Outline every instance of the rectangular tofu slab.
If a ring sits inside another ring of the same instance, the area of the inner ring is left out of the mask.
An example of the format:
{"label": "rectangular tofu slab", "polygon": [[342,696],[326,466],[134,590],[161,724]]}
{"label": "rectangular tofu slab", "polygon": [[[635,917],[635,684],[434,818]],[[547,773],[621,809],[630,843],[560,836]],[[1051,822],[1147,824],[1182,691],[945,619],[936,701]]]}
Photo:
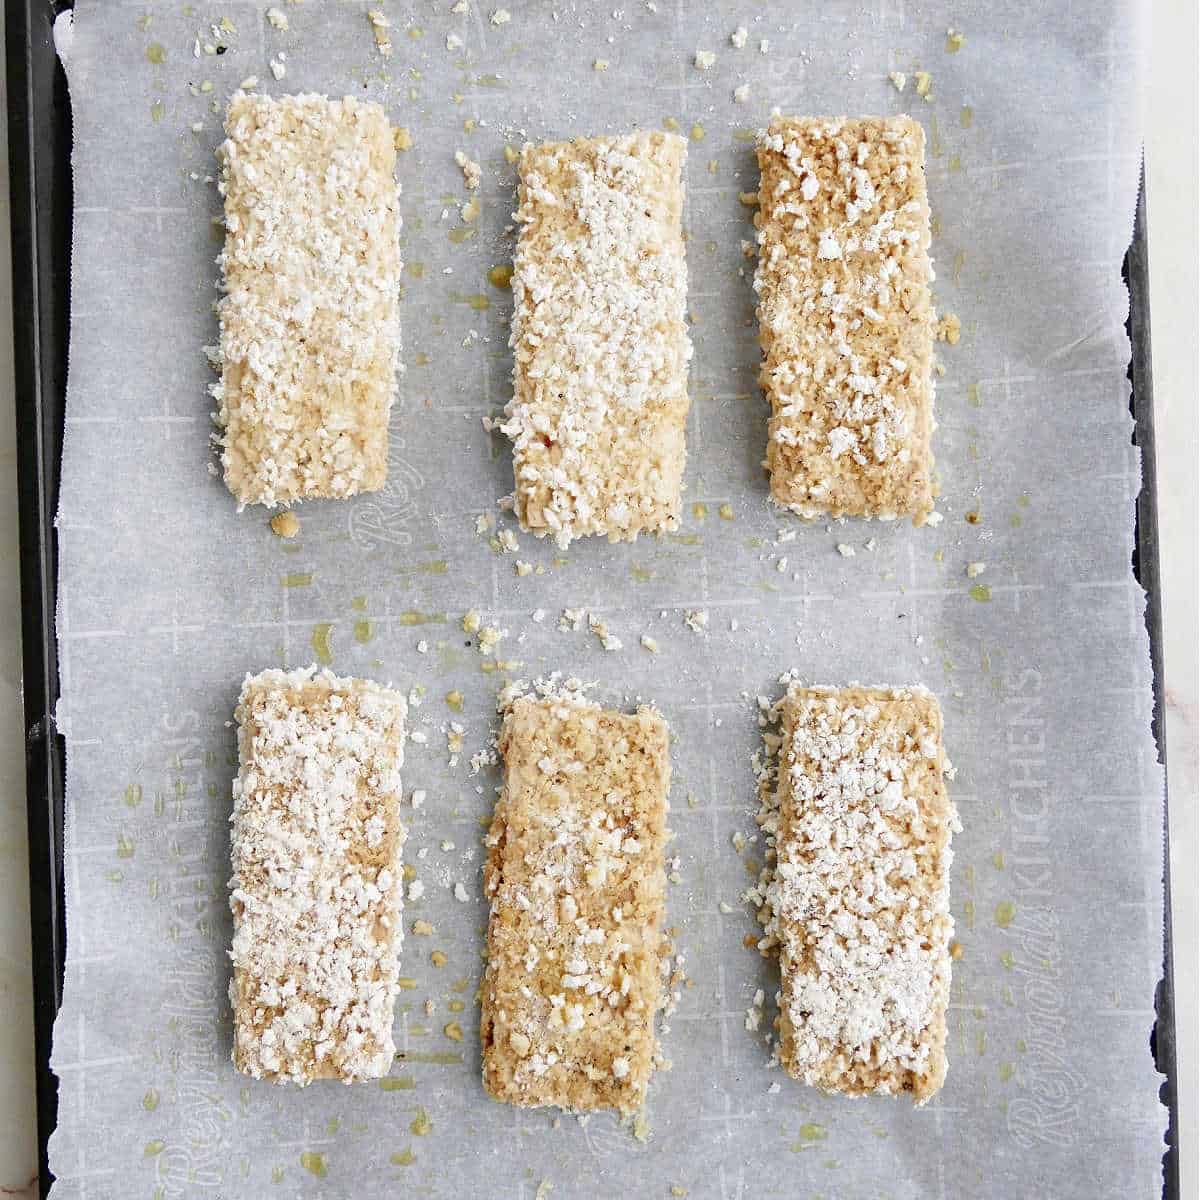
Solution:
{"label": "rectangular tofu slab", "polygon": [[488,838],[484,888],[491,902],[487,963],[482,986],[483,1085],[496,1099],[522,1106],[555,1105],[574,1110],[614,1109],[625,1115],[641,1108],[657,1053],[654,1020],[662,1001],[665,820],[670,779],[667,723],[647,706],[628,716],[577,698],[529,695],[514,700],[504,717],[500,741],[505,779]]}
{"label": "rectangular tofu slab", "polygon": [[514,353],[514,391],[502,429],[513,442],[516,515],[524,531],[553,536],[561,547],[589,533],[627,541],[640,534],[679,527],[691,346],[685,323],[687,278],[682,231],[684,140],[675,134],[646,130],[628,135],[524,146],[520,157],[517,219],[520,229],[512,279],[514,298],[511,343]]}
{"label": "rectangular tofu slab", "polygon": [[407,834],[398,817],[407,703],[401,695],[368,680],[345,678],[311,668],[289,672],[269,670],[245,679],[237,707],[239,771],[233,787],[231,900],[234,922],[230,995],[234,1020],[233,1062],[248,1076],[304,1084],[323,1077],[351,1082],[386,1075],[395,1055],[392,1028],[402,934],[402,848]]}
{"label": "rectangular tofu slab", "polygon": [[239,504],[285,505],[310,497],[342,497],[383,488],[388,472],[388,415],[395,397],[400,347],[399,297],[400,289],[399,214],[392,129],[381,106],[352,99],[332,100],[314,94],[271,97],[235,92],[224,120],[227,137],[218,152],[224,208],[223,294],[218,303],[220,383],[213,385],[224,479]]}
{"label": "rectangular tofu slab", "polygon": [[758,378],[771,403],[766,460],[774,501],[802,516],[910,517],[920,525],[931,515],[936,493],[930,440],[934,426],[932,369],[934,320],[931,296],[930,216],[926,193],[923,128],[909,117],[809,118],[775,116],[757,143],[761,179],[757,223],[759,254],[755,283],[763,360]]}
{"label": "rectangular tofu slab", "polygon": [[924,689],[847,688],[839,690],[793,686],[784,700],[778,783],[780,804],[776,874],[769,895],[781,948],[780,1059],[788,1074],[813,1086],[850,1095],[906,1093],[922,1104],[940,1088],[946,1073],[946,1011],[951,983],[949,883],[951,833],[961,828],[944,780],[947,764],[942,741],[942,716],[936,699]]}

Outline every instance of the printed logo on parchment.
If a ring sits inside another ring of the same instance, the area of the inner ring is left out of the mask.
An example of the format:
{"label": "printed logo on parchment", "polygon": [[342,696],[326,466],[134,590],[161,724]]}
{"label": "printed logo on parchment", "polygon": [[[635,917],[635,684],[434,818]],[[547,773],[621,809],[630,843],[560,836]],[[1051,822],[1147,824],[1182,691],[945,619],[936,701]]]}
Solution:
{"label": "printed logo on parchment", "polygon": [[349,536],[354,543],[365,548],[380,546],[409,546],[414,537],[409,530],[417,515],[416,498],[424,487],[425,481],[420,471],[402,455],[406,441],[393,433],[389,433],[389,464],[387,481],[382,491],[356,497],[349,509],[348,528]]}
{"label": "printed logo on parchment", "polygon": [[1015,998],[1027,1022],[1021,1078],[1023,1094],[1008,1102],[1007,1127],[1017,1145],[1026,1150],[1038,1144],[1068,1145],[1076,1141],[1081,1080],[1071,1061],[1066,997],[1061,985],[1063,956],[1059,917],[1053,906],[1056,865],[1048,825],[1050,794],[1046,767],[1046,720],[1042,674],[1034,669],[1026,669],[1004,679],[1006,740],[1008,761],[1008,811],[1012,829],[1009,861],[1012,895],[1006,932],[1014,939],[1006,961],[1014,977]]}
{"label": "printed logo on parchment", "polygon": [[172,798],[167,812],[179,823],[171,838],[170,867],[158,881],[158,899],[166,905],[171,955],[164,969],[168,990],[161,1014],[167,1029],[164,1060],[167,1070],[164,1102],[173,1105],[175,1125],[183,1137],[171,1140],[155,1158],[157,1194],[167,1199],[223,1187],[229,1170],[228,1132],[234,1113],[230,1085],[230,1033],[222,1018],[228,1009],[227,911],[226,870],[217,868],[213,853],[210,787],[227,790],[229,768],[209,746],[199,714],[194,711],[172,711],[163,715],[161,743],[167,754],[164,795]]}

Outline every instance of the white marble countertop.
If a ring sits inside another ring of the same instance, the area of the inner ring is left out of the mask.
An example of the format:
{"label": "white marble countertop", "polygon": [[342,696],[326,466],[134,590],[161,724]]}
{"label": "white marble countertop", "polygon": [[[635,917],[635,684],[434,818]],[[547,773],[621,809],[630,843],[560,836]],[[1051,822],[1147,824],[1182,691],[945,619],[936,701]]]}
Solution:
{"label": "white marble countertop", "polygon": [[[1198,265],[1198,79],[1196,54],[1199,36],[1196,0],[1153,0],[1155,30],[1148,110],[1146,156],[1165,666],[1182,1158],[1181,1196],[1197,1195],[1198,1032],[1197,985],[1197,829],[1200,702],[1198,682],[1198,464]],[[36,1196],[36,1151],[28,887],[21,697],[20,616],[16,510],[6,125],[0,124],[0,789],[0,1195]],[[0,94],[4,94],[4,62],[0,59]]]}

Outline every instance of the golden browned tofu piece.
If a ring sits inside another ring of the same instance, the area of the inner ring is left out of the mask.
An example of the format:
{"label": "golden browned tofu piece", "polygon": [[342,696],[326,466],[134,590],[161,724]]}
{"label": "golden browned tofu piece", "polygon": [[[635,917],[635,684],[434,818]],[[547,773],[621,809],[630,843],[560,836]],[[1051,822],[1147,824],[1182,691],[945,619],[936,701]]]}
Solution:
{"label": "golden browned tofu piece", "polygon": [[504,716],[500,742],[505,777],[489,836],[484,882],[491,903],[487,964],[482,986],[481,1036],[484,1086],[497,1099],[522,1106],[555,1105],[575,1110],[614,1109],[625,1115],[641,1108],[657,1054],[654,1022],[662,997],[665,823],[670,776],[667,724],[655,710],[644,707],[628,716],[569,695],[516,698]]}
{"label": "golden browned tofu piece", "polygon": [[757,152],[761,175],[757,217],[759,256],[755,282],[763,359],[759,379],[771,403],[766,460],[774,501],[803,516],[911,517],[919,525],[931,514],[936,494],[930,440],[934,428],[932,366],[934,320],[931,298],[930,217],[926,194],[923,129],[909,117],[838,119],[776,116],[759,139]]}

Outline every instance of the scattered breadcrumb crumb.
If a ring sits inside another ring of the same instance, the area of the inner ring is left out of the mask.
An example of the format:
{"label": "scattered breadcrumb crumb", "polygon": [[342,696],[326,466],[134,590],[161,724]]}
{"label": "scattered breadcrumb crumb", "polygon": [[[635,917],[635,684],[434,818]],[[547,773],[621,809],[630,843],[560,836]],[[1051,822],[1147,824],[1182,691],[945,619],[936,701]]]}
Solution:
{"label": "scattered breadcrumb crumb", "polygon": [[499,8],[492,12],[489,19],[491,24],[495,26],[501,26],[507,24],[511,21],[511,14],[507,9]]}
{"label": "scattered breadcrumb crumb", "polygon": [[286,32],[289,28],[289,20],[286,14],[277,7],[272,7],[267,10],[265,15],[268,22],[276,31]]}
{"label": "scattered breadcrumb crumb", "polygon": [[270,522],[270,527],[275,534],[281,538],[288,539],[296,536],[300,531],[300,522],[296,515],[289,510],[275,515]]}
{"label": "scattered breadcrumb crumb", "polygon": [[705,631],[708,625],[709,619],[709,615],[707,611],[703,610],[685,610],[684,617],[684,624],[691,630],[696,633],[701,633]]}
{"label": "scattered breadcrumb crumb", "polygon": [[932,76],[931,72],[917,70],[914,74],[916,94],[925,99],[929,98],[931,92],[932,82]]}
{"label": "scattered breadcrumb crumb", "polygon": [[749,1032],[756,1032],[760,1026],[763,1014],[762,1008],[758,1007],[747,1008],[744,1024],[745,1029]]}
{"label": "scattered breadcrumb crumb", "polygon": [[399,126],[394,128],[393,133],[393,143],[397,151],[405,152],[411,149],[413,145],[413,141],[409,127]]}
{"label": "scattered breadcrumb crumb", "polygon": [[480,164],[470,159],[462,150],[455,150],[454,160],[463,173],[465,187],[469,190],[474,190],[478,188],[481,180],[481,169]]}
{"label": "scattered breadcrumb crumb", "polygon": [[386,58],[391,56],[394,48],[391,40],[389,31],[391,23],[388,17],[379,9],[368,10],[367,17],[372,29],[377,48],[381,56]]}
{"label": "scattered breadcrumb crumb", "polygon": [[961,49],[965,41],[965,35],[961,32],[951,27],[947,29],[946,38],[946,51],[949,53],[955,53]]}
{"label": "scattered breadcrumb crumb", "polygon": [[446,50],[452,52],[461,49],[464,44],[463,39],[457,34],[453,32],[447,34],[445,41]]}
{"label": "scattered breadcrumb crumb", "polygon": [[738,26],[730,36],[730,41],[731,45],[738,49],[744,48],[748,38],[748,30],[743,26]]}
{"label": "scattered breadcrumb crumb", "polygon": [[935,330],[935,338],[940,341],[945,341],[951,345],[957,345],[961,332],[961,321],[955,313],[946,313],[940,319]]}
{"label": "scattered breadcrumb crumb", "polygon": [[746,103],[749,97],[750,88],[748,84],[741,84],[734,89],[733,98],[735,103]]}
{"label": "scattered breadcrumb crumb", "polygon": [[464,615],[461,622],[461,626],[464,633],[473,634],[479,631],[482,623],[482,615],[478,609],[470,609]]}
{"label": "scattered breadcrumb crumb", "polygon": [[469,895],[463,883],[461,881],[454,883],[453,892],[456,900],[460,902],[465,902],[469,901]]}
{"label": "scattered breadcrumb crumb", "polygon": [[593,61],[593,69],[598,72],[608,71],[610,63],[607,59],[598,58]]}
{"label": "scattered breadcrumb crumb", "polygon": [[854,557],[856,553],[855,548],[851,545],[844,543],[838,543],[836,549],[843,558]]}
{"label": "scattered breadcrumb crumb", "polygon": [[516,535],[511,528],[505,528],[498,533],[498,540],[502,550],[507,553],[516,552],[519,548],[519,543]]}
{"label": "scattered breadcrumb crumb", "polygon": [[514,565],[515,572],[518,577],[525,577],[533,573],[534,567],[530,562],[523,560],[517,560]]}
{"label": "scattered breadcrumb crumb", "polygon": [[479,651],[482,655],[488,656],[494,653],[496,647],[503,638],[507,636],[507,630],[502,630],[494,626],[484,626],[479,630],[477,642]]}
{"label": "scattered breadcrumb crumb", "polygon": [[898,92],[903,93],[907,85],[908,80],[907,76],[904,72],[894,71],[889,73],[888,78]]}
{"label": "scattered breadcrumb crumb", "polygon": [[770,44],[768,39],[761,39],[759,46],[759,53],[765,55],[768,53]]}
{"label": "scattered breadcrumb crumb", "polygon": [[709,70],[716,63],[716,53],[698,49],[695,54],[694,63],[697,69],[704,70]]}
{"label": "scattered breadcrumb crumb", "polygon": [[575,609],[564,608],[558,622],[558,629],[563,632],[574,632],[580,629],[587,614],[583,608]]}
{"label": "scattered breadcrumb crumb", "polygon": [[599,639],[604,650],[609,651],[617,651],[624,648],[620,638],[610,632],[606,623],[603,618],[593,613],[588,613],[588,620],[589,629]]}
{"label": "scattered breadcrumb crumb", "polygon": [[659,650],[659,643],[651,636],[647,634],[643,634],[640,639],[640,643],[643,648],[652,653],[657,653]]}
{"label": "scattered breadcrumb crumb", "polygon": [[975,578],[984,573],[987,566],[986,562],[980,561],[974,561],[966,565],[965,573],[968,578]]}

